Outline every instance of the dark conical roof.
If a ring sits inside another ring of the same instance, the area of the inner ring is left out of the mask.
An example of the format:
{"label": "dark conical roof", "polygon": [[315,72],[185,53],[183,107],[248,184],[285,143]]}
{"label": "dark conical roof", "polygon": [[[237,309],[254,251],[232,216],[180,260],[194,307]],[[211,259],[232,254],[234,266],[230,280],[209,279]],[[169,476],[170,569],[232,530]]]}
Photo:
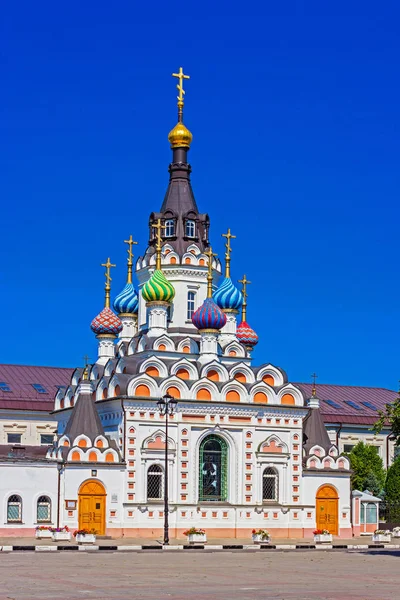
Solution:
{"label": "dark conical roof", "polygon": [[85,381],[85,387],[79,395],[73,409],[65,430],[64,435],[68,436],[72,443],[77,436],[84,434],[93,442],[96,437],[100,435],[105,436],[105,432],[96,408],[95,403],[90,390],[90,384]]}
{"label": "dark conical roof", "polygon": [[310,408],[306,417],[305,417],[303,429],[304,442],[303,446],[308,456],[310,450],[313,446],[318,445],[324,449],[327,453],[332,446],[333,445],[329,438],[322,416],[319,406],[314,408]]}

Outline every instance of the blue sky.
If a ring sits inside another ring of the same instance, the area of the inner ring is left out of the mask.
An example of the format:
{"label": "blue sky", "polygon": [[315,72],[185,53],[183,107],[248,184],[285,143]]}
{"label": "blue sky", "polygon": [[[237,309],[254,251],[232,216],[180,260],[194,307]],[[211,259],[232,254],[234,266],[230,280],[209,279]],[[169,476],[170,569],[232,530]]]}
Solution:
{"label": "blue sky", "polygon": [[0,362],[65,366],[79,366],[85,353],[95,358],[98,346],[89,326],[103,304],[103,269],[99,266],[109,255],[118,266],[113,278],[113,291],[118,292],[125,282],[125,249],[123,241],[131,232],[145,249],[149,213],[160,207],[168,180],[169,146],[166,136],[176,121],[175,83],[170,74],[181,65],[192,76],[187,88],[185,119],[194,136],[190,157],[193,168],[192,182],[200,210],[210,214],[212,244],[222,255],[224,243],[220,235],[229,226],[236,235],[232,259],[233,277],[240,278],[245,271],[250,280],[248,320],[261,337],[254,362],[271,362],[285,368],[291,381],[307,381],[315,370],[320,382],[395,387],[400,376],[398,345],[400,313],[399,239],[399,8],[396,2],[375,3],[369,2],[302,2],[202,3],[122,2],[12,3],[3,6],[0,27],[0,189],[2,209],[0,295],[2,337]]}

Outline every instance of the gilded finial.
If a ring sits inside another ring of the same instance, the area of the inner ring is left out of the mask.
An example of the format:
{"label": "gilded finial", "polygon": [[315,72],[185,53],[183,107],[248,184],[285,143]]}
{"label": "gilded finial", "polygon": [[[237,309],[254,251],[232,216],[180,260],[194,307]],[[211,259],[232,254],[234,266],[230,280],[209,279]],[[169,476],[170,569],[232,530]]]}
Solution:
{"label": "gilded finial", "polygon": [[225,276],[226,278],[230,277],[230,262],[231,258],[230,257],[232,250],[230,243],[231,238],[232,239],[236,239],[236,236],[232,234],[230,228],[228,228],[228,232],[226,234],[222,234],[222,238],[223,237],[227,238],[227,241],[225,245],[226,250],[225,257]]}
{"label": "gilded finial", "polygon": [[116,267],[116,265],[111,263],[109,258],[108,258],[106,263],[102,264],[101,265],[101,266],[106,268],[105,276],[106,280],[105,287],[105,308],[110,308],[110,293],[111,287],[110,283],[112,279],[110,275],[110,270],[112,267]]}
{"label": "gilded finial", "polygon": [[84,369],[82,375],[82,379],[83,381],[87,381],[89,379],[88,372],[88,366],[89,356],[85,355],[83,358],[84,362]]}
{"label": "gilded finial", "polygon": [[313,373],[311,377],[313,378],[312,395],[312,397],[316,397],[316,381],[317,377],[318,377],[316,373]]}
{"label": "gilded finial", "polygon": [[132,235],[131,234],[128,240],[124,240],[124,243],[128,244],[128,248],[127,250],[128,256],[128,260],[127,262],[128,266],[127,283],[130,284],[132,283],[132,278],[133,260],[132,245],[136,245],[138,242],[134,241],[132,237]]}
{"label": "gilded finial", "polygon": [[178,78],[179,81],[177,87],[179,94],[177,97],[178,103],[178,122],[170,132],[168,138],[172,148],[185,148],[189,149],[193,138],[192,134],[183,123],[183,111],[185,90],[183,88],[183,79],[190,79],[190,76],[184,74],[181,66],[178,73],[173,73],[172,76]]}
{"label": "gilded finial", "polygon": [[178,103],[177,102],[178,108],[178,122],[182,124],[183,118],[183,111],[185,90],[183,88],[183,79],[190,79],[190,76],[183,73],[183,69],[181,66],[179,69],[179,73],[173,73],[172,76],[178,78],[179,81],[176,87],[178,88],[179,94],[177,97]]}
{"label": "gilded finial", "polygon": [[247,285],[251,284],[251,281],[247,280],[247,278],[245,274],[244,273],[242,280],[238,280],[238,282],[242,284],[242,289],[241,291],[243,296],[242,311],[242,322],[246,322],[247,310],[247,295],[248,297],[247,289]]}
{"label": "gilded finial", "polygon": [[212,252],[212,250],[211,245],[206,252],[205,250],[204,254],[208,257],[208,264],[207,285],[207,298],[211,298],[213,293],[212,287],[213,277],[212,273],[213,265],[213,257],[217,257],[217,254]]}
{"label": "gilded finial", "polygon": [[161,270],[161,258],[162,244],[162,240],[161,231],[166,228],[166,226],[161,224],[161,219],[159,218],[156,223],[157,224],[152,223],[152,228],[156,230],[156,234],[155,236],[157,241],[155,246],[156,252],[156,270]]}

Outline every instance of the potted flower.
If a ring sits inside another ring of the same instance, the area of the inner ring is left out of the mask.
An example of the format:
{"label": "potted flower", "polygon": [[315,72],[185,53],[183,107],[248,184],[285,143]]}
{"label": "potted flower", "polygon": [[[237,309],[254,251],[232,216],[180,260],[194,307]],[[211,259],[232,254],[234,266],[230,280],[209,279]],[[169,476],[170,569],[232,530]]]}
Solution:
{"label": "potted flower", "polygon": [[327,529],[317,529],[313,532],[314,536],[314,542],[317,543],[332,543],[333,536],[332,535]]}
{"label": "potted flower", "polygon": [[51,528],[50,529],[51,533],[52,531],[52,540],[55,541],[70,541],[71,537],[71,533],[67,525],[63,527]]}
{"label": "potted flower", "polygon": [[94,529],[89,530],[87,529],[82,529],[80,530],[76,530],[73,534],[78,544],[94,544],[96,541],[96,537],[97,531]]}
{"label": "potted flower", "polygon": [[376,529],[378,530],[375,530],[371,540],[375,543],[390,543],[391,539],[391,534],[390,530],[382,530]]}
{"label": "potted flower", "polygon": [[268,531],[264,529],[253,529],[252,532],[252,539],[254,543],[269,543],[270,541],[270,535]]}
{"label": "potted flower", "polygon": [[35,532],[35,538],[38,539],[43,539],[47,538],[48,539],[52,538],[52,534],[51,527],[49,526],[37,526]]}
{"label": "potted flower", "polygon": [[396,527],[394,528],[393,528],[392,532],[392,536],[395,538],[400,538],[400,527]]}
{"label": "potted flower", "polygon": [[193,527],[183,532],[184,535],[188,537],[188,540],[189,544],[204,543],[208,542],[207,541],[206,533],[204,529],[200,529]]}

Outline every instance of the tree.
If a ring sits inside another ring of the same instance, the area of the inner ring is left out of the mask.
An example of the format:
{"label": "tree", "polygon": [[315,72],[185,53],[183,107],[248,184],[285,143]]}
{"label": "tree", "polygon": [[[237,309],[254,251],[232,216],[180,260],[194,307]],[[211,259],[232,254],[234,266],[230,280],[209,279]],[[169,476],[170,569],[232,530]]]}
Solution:
{"label": "tree", "polygon": [[385,500],[389,503],[400,503],[400,457],[398,457],[388,469],[386,481],[385,486]]}
{"label": "tree", "polygon": [[398,398],[392,403],[385,405],[385,411],[378,411],[379,417],[378,421],[374,424],[373,431],[376,433],[380,433],[382,429],[389,426],[391,430],[391,439],[395,439],[395,445],[400,447],[400,390],[399,393]]}
{"label": "tree", "polygon": [[384,486],[386,475],[383,465],[383,461],[377,453],[375,447],[367,445],[360,441],[348,455],[353,472],[351,479],[352,489],[356,489],[363,491],[368,489],[368,484],[373,485],[374,489],[369,491],[377,493],[376,490],[380,493]]}

